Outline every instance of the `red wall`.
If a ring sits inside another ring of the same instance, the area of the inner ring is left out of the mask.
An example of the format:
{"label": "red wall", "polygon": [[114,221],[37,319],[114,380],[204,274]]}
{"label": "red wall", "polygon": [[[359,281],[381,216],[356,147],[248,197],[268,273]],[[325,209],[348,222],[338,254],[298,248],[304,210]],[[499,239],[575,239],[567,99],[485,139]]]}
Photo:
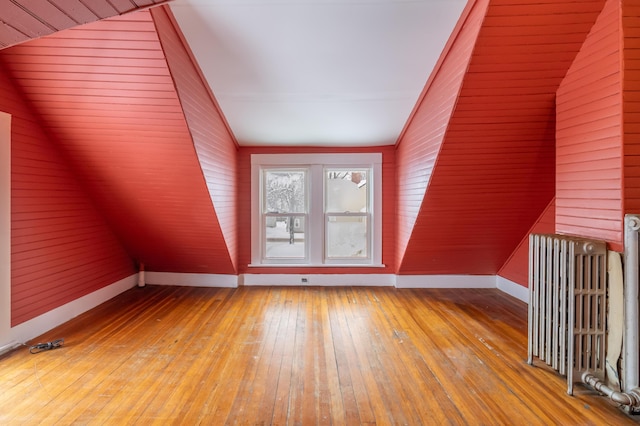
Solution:
{"label": "red wall", "polygon": [[[238,187],[240,188],[238,196],[239,238],[239,273],[264,274],[297,274],[301,273],[326,274],[351,273],[356,274],[387,274],[395,272],[394,260],[396,215],[394,202],[396,186],[395,149],[390,145],[385,147],[359,148],[323,148],[303,147],[292,148],[276,147],[270,148],[240,147],[238,159]],[[251,154],[324,153],[373,153],[382,152],[382,195],[383,199],[382,250],[382,260],[384,268],[377,267],[373,268],[363,267],[352,268],[340,267],[302,268],[248,267],[251,260]]]}
{"label": "red wall", "polygon": [[[419,211],[398,267],[399,274],[496,274],[516,248],[525,234],[554,196],[555,185],[555,96],[557,89],[601,10],[602,1],[521,3],[505,0],[489,2],[484,12],[476,2],[457,39],[463,40],[462,34],[467,27],[471,34],[464,41],[473,48],[462,81],[435,162],[428,158],[417,159],[417,166],[434,164],[423,184],[428,185],[419,203]],[[418,113],[408,127],[416,126],[417,136],[427,134],[431,129],[418,120]],[[477,12],[479,30],[472,32]],[[406,165],[399,154],[398,162],[401,169]],[[403,173],[410,175],[418,171],[408,168]],[[448,76],[443,67],[437,72]],[[434,92],[438,88],[433,85],[427,89]],[[412,143],[424,143],[417,137]]]}
{"label": "red wall", "polygon": [[529,245],[529,236],[531,233],[542,234],[553,234],[555,231],[555,199],[553,199],[524,237],[516,249],[502,267],[497,275],[528,288]]}
{"label": "red wall", "polygon": [[396,263],[400,266],[408,245],[428,187],[447,128],[452,113],[455,107],[479,29],[486,10],[487,1],[478,1],[469,3],[463,14],[466,19],[461,19],[423,92],[422,96],[412,114],[397,144],[397,178],[399,183],[397,198],[397,236]]}
{"label": "red wall", "polygon": [[[39,116],[42,128],[56,138],[56,144],[67,157],[131,257],[144,263],[151,271],[232,274],[236,273],[230,251],[233,246],[233,227],[227,245],[206,180],[194,143],[197,134],[198,144],[205,138],[201,135],[215,126],[195,126],[193,136],[189,127],[195,116],[189,94],[198,93],[201,85],[183,90],[184,101],[175,90],[178,82],[181,89],[193,82],[194,69],[186,63],[178,72],[185,72],[174,81],[150,11],[144,11],[80,26],[0,51],[0,61]],[[228,189],[220,193],[215,189],[215,195],[220,197],[222,218],[233,224],[234,203],[228,203]],[[235,160],[231,157],[203,163],[207,166],[230,161],[223,171],[216,170],[213,175],[222,176],[220,184],[224,185]],[[181,55],[179,43],[175,42],[168,51],[172,57]],[[177,40],[170,27],[161,30],[163,38]],[[213,146],[227,146],[218,139],[211,138]],[[204,114],[213,109],[203,104]]]}
{"label": "red wall", "polygon": [[207,185],[223,237],[217,237],[227,249],[224,255],[235,267],[237,256],[237,192],[236,181],[237,145],[219,108],[184,39],[168,7],[165,6],[151,10],[166,57],[186,119]]}
{"label": "red wall", "polygon": [[619,11],[619,0],[608,0],[557,92],[556,165],[556,232],[606,240],[614,250],[622,250],[623,211],[622,188],[622,145],[621,122],[622,100]]}
{"label": "red wall", "polygon": [[132,261],[90,200],[81,184],[71,171],[68,163],[42,129],[38,118],[31,110],[4,71],[0,67],[0,110],[12,114],[11,199],[11,325],[14,326],[115,282],[136,272]]}
{"label": "red wall", "polygon": [[624,92],[623,105],[624,161],[624,193],[625,213],[640,214],[640,17],[640,0],[623,0],[622,5],[622,27],[624,48],[623,52],[624,58],[624,75],[623,88]]}

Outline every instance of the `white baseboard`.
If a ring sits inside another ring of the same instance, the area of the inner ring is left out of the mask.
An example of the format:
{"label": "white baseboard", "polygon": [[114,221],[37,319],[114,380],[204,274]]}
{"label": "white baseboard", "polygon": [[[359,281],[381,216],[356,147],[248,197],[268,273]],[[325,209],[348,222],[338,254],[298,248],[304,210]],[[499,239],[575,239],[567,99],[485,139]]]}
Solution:
{"label": "white baseboard", "polygon": [[399,288],[496,288],[496,275],[398,275],[396,278],[396,287]]}
{"label": "white baseboard", "polygon": [[161,272],[145,271],[145,284],[160,285],[190,286],[193,287],[228,287],[233,288],[238,287],[238,276],[234,275],[197,273],[183,273]]}
{"label": "white baseboard", "polygon": [[394,286],[396,277],[394,274],[242,274],[240,281],[244,286]]}
{"label": "white baseboard", "polygon": [[500,290],[528,304],[529,300],[529,289],[519,284],[513,282],[507,279],[500,276],[496,276],[496,287]]}
{"label": "white baseboard", "polygon": [[[272,285],[289,286],[392,286],[399,288],[496,288],[528,304],[528,289],[518,284],[499,276],[487,275],[424,275],[416,276],[385,274],[244,274],[239,276],[229,275],[174,273],[154,272],[146,271],[145,276],[147,284],[210,287],[237,287],[239,283],[248,286],[268,286]],[[0,354],[10,350],[93,308],[104,302],[137,285],[138,273],[128,277],[16,326],[11,328],[9,340],[0,343]],[[303,278],[307,279],[306,283],[301,282]]]}
{"label": "white baseboard", "polygon": [[7,343],[2,346],[0,346],[0,355],[1,355],[10,351],[22,345],[21,343],[14,341],[12,341]]}
{"label": "white baseboard", "polygon": [[21,343],[24,343],[40,335],[101,304],[127,290],[134,287],[136,284],[137,273],[82,297],[11,328],[10,333],[12,339],[8,342],[0,342],[0,347],[10,349]]}
{"label": "white baseboard", "polygon": [[[239,277],[238,285],[251,286],[379,286],[394,286],[398,288],[496,288],[510,295],[526,302],[528,301],[528,289],[520,285],[495,275],[418,275],[414,276],[387,274],[244,274]],[[306,282],[301,281],[306,278]]]}

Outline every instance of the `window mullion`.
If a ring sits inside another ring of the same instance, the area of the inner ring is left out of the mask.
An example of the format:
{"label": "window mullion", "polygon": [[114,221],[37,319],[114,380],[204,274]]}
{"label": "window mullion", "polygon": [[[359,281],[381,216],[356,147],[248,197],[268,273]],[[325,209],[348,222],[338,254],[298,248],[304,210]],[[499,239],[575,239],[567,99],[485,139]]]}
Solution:
{"label": "window mullion", "polygon": [[324,230],[325,226],[324,219],[324,203],[323,166],[319,164],[315,164],[310,166],[310,177],[309,181],[310,185],[309,192],[309,221],[310,225],[309,234],[310,241],[309,248],[309,252],[311,264],[316,264],[318,265],[323,263],[324,243]]}

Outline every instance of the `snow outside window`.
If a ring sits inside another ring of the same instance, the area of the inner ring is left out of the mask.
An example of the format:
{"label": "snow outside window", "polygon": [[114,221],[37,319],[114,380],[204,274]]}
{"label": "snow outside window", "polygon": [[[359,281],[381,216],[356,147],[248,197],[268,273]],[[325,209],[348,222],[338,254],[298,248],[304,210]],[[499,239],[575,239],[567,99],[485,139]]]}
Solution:
{"label": "snow outside window", "polygon": [[371,198],[369,194],[371,185],[367,183],[367,178],[371,174],[369,168],[345,169],[326,168],[325,173],[324,187],[325,217],[325,259],[368,259],[370,254],[370,213],[371,209],[369,205]]}
{"label": "snow outside window", "polygon": [[307,261],[307,254],[305,232],[305,225],[308,221],[307,196],[307,169],[295,169],[265,168],[262,172],[262,229],[264,246],[262,248],[264,260],[282,260],[294,262],[301,260]]}
{"label": "snow outside window", "polygon": [[381,154],[332,154],[268,155],[252,155],[252,265],[298,265],[325,266],[335,265],[364,266],[381,265],[381,190]]}

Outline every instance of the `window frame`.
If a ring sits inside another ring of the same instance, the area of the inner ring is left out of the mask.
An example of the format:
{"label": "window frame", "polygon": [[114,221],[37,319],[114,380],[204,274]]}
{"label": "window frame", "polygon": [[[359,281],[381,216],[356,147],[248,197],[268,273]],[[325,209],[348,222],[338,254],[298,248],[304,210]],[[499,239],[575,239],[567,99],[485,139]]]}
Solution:
{"label": "window frame", "polygon": [[[382,153],[352,153],[342,154],[325,153],[321,154],[251,154],[251,260],[250,267],[276,266],[281,267],[332,267],[351,266],[379,267],[383,266],[382,261]],[[306,259],[265,259],[265,235],[262,209],[263,173],[264,169],[309,169],[306,187],[308,192],[307,199],[308,218],[306,224],[305,240]],[[350,169],[370,169],[370,184],[369,204],[370,208],[368,224],[369,237],[367,242],[370,255],[366,258],[328,258],[325,247],[327,214],[325,204],[325,170],[330,169]],[[319,222],[323,226],[316,226]]]}

